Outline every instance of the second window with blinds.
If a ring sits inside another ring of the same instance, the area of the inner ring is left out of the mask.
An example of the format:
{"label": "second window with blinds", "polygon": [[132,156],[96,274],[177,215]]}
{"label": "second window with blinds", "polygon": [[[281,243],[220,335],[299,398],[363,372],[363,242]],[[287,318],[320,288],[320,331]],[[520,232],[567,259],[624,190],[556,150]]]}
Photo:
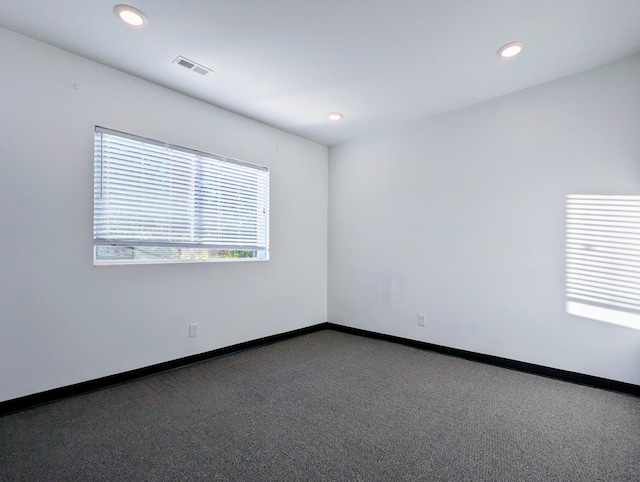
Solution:
{"label": "second window with blinds", "polygon": [[103,128],[96,126],[94,143],[94,264],[99,265],[177,262],[267,260],[269,256],[269,169],[265,167],[213,154],[198,151]]}

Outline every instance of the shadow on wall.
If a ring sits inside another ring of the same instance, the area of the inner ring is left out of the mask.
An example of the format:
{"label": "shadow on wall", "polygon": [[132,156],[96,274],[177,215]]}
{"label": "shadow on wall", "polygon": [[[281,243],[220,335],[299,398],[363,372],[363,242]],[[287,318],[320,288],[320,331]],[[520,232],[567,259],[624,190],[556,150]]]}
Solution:
{"label": "shadow on wall", "polygon": [[566,205],[566,311],[570,314],[620,325],[640,330],[640,196],[606,195],[568,195]]}

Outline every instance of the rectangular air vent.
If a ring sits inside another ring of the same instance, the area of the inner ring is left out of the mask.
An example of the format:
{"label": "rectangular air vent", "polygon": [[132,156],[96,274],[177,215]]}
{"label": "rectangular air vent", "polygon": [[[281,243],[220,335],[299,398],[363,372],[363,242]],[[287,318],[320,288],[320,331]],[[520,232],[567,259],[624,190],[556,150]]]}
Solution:
{"label": "rectangular air vent", "polygon": [[214,71],[202,65],[187,59],[181,56],[179,56],[172,62],[178,65],[194,72],[203,76],[207,76]]}

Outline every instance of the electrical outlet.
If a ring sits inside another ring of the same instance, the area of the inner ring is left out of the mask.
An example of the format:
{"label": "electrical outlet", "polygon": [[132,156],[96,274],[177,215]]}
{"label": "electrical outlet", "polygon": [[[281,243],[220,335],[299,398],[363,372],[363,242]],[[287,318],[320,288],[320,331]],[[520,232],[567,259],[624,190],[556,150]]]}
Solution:
{"label": "electrical outlet", "polygon": [[418,325],[423,327],[426,326],[426,315],[424,314],[418,314]]}
{"label": "electrical outlet", "polygon": [[198,324],[196,323],[189,325],[189,337],[196,337],[198,334]]}

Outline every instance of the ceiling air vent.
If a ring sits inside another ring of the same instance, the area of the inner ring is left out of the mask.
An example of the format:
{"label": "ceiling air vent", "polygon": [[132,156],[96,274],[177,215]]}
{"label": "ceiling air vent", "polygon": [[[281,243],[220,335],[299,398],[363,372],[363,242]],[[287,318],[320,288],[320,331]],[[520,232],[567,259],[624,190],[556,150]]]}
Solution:
{"label": "ceiling air vent", "polygon": [[178,65],[201,75],[206,76],[214,71],[202,65],[196,63],[181,56],[179,56],[172,62]]}

